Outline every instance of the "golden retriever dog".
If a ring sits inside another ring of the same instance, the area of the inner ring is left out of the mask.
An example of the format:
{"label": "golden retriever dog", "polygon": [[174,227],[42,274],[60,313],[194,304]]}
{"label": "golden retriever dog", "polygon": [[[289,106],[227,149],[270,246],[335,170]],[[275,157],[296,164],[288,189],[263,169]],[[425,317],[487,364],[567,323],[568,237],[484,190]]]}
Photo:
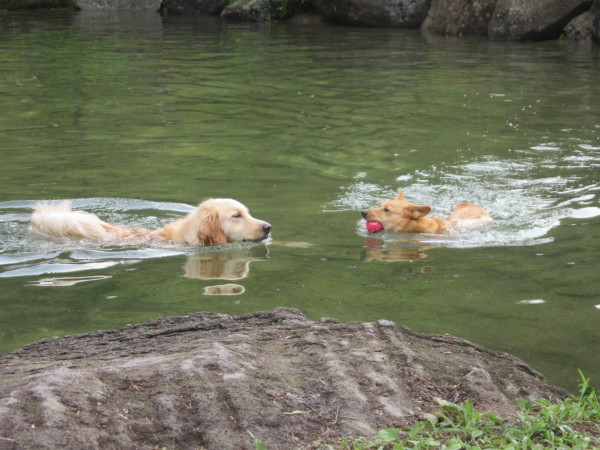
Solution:
{"label": "golden retriever dog", "polygon": [[84,239],[102,242],[121,243],[138,243],[142,241],[165,240],[182,246],[209,246],[238,241],[261,241],[268,237],[272,227],[269,223],[252,217],[246,206],[233,199],[210,199],[203,202],[192,212],[185,217],[154,231],[106,223],[95,215],[84,211],[73,211],[70,202],[50,203],[43,202],[36,205],[30,220],[34,232],[46,237]]}
{"label": "golden retriever dog", "polygon": [[449,229],[476,227],[493,220],[489,214],[483,209],[470,203],[462,203],[456,206],[452,213],[444,219],[427,217],[431,210],[430,206],[414,204],[406,200],[402,190],[399,190],[396,199],[386,201],[377,208],[361,211],[362,216],[367,220],[367,230],[373,234],[385,230],[421,233],[441,233]]}

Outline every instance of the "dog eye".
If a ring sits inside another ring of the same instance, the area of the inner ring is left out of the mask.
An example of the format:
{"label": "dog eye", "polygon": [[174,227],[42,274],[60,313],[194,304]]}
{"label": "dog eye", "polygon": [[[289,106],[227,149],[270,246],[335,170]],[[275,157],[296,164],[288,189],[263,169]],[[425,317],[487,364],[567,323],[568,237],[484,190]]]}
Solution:
{"label": "dog eye", "polygon": [[386,207],[382,210],[387,213],[387,212],[391,211]]}
{"label": "dog eye", "polygon": [[232,218],[240,218],[242,217],[241,213],[234,213],[236,214],[232,215]]}

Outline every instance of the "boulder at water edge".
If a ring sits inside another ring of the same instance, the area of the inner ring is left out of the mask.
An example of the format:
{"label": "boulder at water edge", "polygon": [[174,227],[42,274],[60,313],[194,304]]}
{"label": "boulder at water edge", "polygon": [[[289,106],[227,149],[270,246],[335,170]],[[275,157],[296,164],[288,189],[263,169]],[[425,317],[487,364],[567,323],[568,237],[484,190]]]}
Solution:
{"label": "boulder at water edge", "polygon": [[469,397],[479,411],[505,416],[514,413],[518,401],[543,397],[558,401],[569,395],[518,359],[447,335],[419,334],[383,319],[375,323],[340,323],[332,319],[310,320],[298,310],[279,308],[270,311],[233,317],[225,314],[199,313],[181,317],[167,317],[113,331],[46,339],[0,356],[0,435],[3,449],[42,448],[163,448],[254,449],[254,442],[248,431],[265,442],[268,449],[296,448],[319,439],[327,440],[358,435],[374,436],[381,427],[411,425],[446,401],[460,403]]}

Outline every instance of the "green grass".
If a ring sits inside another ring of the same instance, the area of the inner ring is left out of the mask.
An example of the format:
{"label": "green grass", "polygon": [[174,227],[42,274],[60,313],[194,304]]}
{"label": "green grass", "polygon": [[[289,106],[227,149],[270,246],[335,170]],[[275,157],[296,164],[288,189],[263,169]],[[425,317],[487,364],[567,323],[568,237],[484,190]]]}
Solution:
{"label": "green grass", "polygon": [[449,403],[436,415],[431,415],[426,421],[418,423],[407,429],[388,428],[379,431],[379,438],[371,442],[362,438],[350,441],[346,440],[331,444],[325,444],[319,448],[331,450],[359,450],[376,449],[389,450],[412,449],[441,449],[445,450],[472,449],[576,449],[600,448],[600,403],[597,393],[580,371],[581,381],[579,396],[568,399],[561,403],[555,404],[545,399],[539,399],[534,403],[520,401],[518,414],[512,419],[503,419],[491,414],[477,413],[469,401],[465,402],[464,406]]}

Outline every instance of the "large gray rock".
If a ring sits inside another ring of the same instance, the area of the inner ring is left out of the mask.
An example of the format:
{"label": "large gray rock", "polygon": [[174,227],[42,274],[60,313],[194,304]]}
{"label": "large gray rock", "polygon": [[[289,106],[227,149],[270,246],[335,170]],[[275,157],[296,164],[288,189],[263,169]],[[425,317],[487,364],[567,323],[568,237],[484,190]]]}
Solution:
{"label": "large gray rock", "polygon": [[222,18],[250,22],[263,22],[271,20],[280,20],[292,18],[299,14],[306,12],[307,6],[303,0],[238,0],[225,7],[222,14]]}
{"label": "large gray rock", "polygon": [[472,35],[487,35],[489,23],[493,15],[495,5],[497,0],[432,0],[427,16],[422,25],[422,30],[438,34],[455,36]]}
{"label": "large gray rock", "polygon": [[162,0],[162,10],[170,13],[186,15],[220,15],[227,4],[227,0]]}
{"label": "large gray rock", "polygon": [[77,7],[83,10],[98,10],[102,9],[111,10],[154,10],[158,11],[162,0],[74,0]]}
{"label": "large gray rock", "polygon": [[587,11],[571,20],[564,29],[564,34],[567,39],[574,41],[592,41],[594,33],[593,21],[595,12]]}
{"label": "large gray rock", "polygon": [[327,20],[331,22],[350,25],[381,27],[418,28],[426,17],[430,0],[312,0],[312,3],[318,12]]}
{"label": "large gray rock", "polygon": [[488,35],[493,38],[519,40],[541,40],[558,38],[569,21],[590,8],[593,0],[498,0],[496,6],[493,17],[489,24]]}
{"label": "large gray rock", "polygon": [[222,17],[226,19],[230,19],[251,22],[263,22],[269,20],[271,17],[271,0],[239,0],[227,6],[223,11]]}
{"label": "large gray rock", "polygon": [[592,28],[592,40],[595,42],[600,44],[600,0],[595,0],[593,11]]}
{"label": "large gray rock", "polygon": [[36,8],[53,8],[70,7],[70,0],[0,0],[0,10],[4,9],[11,10],[25,9]]}
{"label": "large gray rock", "polygon": [[321,438],[332,439],[360,434],[375,435],[380,427],[410,425],[445,401],[461,402],[470,397],[479,411],[505,416],[515,413],[517,401],[544,397],[558,401],[568,395],[521,361],[505,353],[494,352],[450,336],[419,334],[384,320],[374,323],[339,323],[331,318],[313,322],[296,310],[279,308],[271,311],[234,317],[222,314],[200,313],[182,317],[167,317],[115,331],[102,331],[83,335],[46,339],[0,356],[0,433],[2,449],[49,448],[77,449],[90,448],[162,448],[255,449],[250,433],[265,441],[268,449],[290,449]]}

